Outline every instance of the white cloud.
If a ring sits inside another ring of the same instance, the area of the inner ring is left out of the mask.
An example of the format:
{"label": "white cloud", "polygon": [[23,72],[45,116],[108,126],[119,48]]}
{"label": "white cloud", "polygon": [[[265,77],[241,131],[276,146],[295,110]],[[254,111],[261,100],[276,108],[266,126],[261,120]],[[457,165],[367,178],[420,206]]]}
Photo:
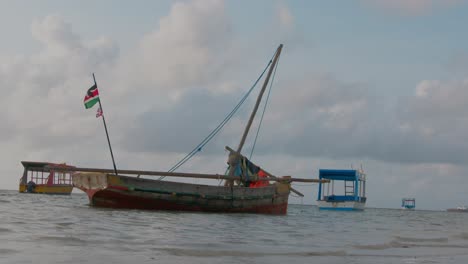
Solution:
{"label": "white cloud", "polygon": [[224,2],[219,0],[178,2],[174,3],[169,14],[159,20],[159,28],[144,36],[139,43],[136,51],[129,54],[121,63],[119,72],[128,76],[126,85],[133,85],[139,88],[139,93],[145,93],[149,96],[165,94],[169,94],[171,98],[175,99],[179,98],[180,94],[188,89],[195,89],[213,84],[213,80],[217,79],[223,71],[224,65],[229,62],[232,39],[232,34],[228,18],[226,14]]}
{"label": "white cloud", "polygon": [[51,15],[46,17],[42,20],[37,20],[32,23],[32,34],[35,38],[41,42],[47,47],[49,52],[64,53],[68,53],[75,50],[82,48],[81,41],[77,35],[72,31],[72,26],[68,23],[63,20],[60,16],[55,15]]}
{"label": "white cloud", "polygon": [[438,82],[430,81],[424,80],[426,81],[422,81],[416,88],[416,96],[419,97],[424,97],[428,95],[428,90],[434,85],[438,85]]}
{"label": "white cloud", "polygon": [[415,96],[403,102],[407,108],[404,109],[402,118],[409,119],[413,121],[420,121],[429,120],[436,125],[438,121],[449,120],[455,121],[458,120],[463,120],[467,113],[465,98],[468,96],[468,80],[457,80],[444,82],[436,80],[422,80],[417,86],[415,90]]}
{"label": "white cloud", "polygon": [[278,16],[280,23],[281,26],[287,29],[291,29],[294,25],[294,17],[289,8],[285,3],[280,3],[277,8]]}
{"label": "white cloud", "polygon": [[[42,151],[65,144],[71,146],[93,134],[92,126],[88,126],[90,120],[83,116],[83,107],[81,101],[85,90],[91,82],[83,81],[85,75],[89,78],[89,69],[98,69],[103,66],[112,64],[118,54],[118,50],[115,44],[104,38],[94,41],[90,41],[90,45],[84,44],[80,37],[75,34],[71,26],[58,16],[47,16],[42,20],[34,21],[31,28],[33,36],[43,44],[43,49],[39,52],[28,57],[24,56],[15,56],[6,60],[0,70],[0,87],[9,87],[2,96],[0,109],[3,113],[2,122],[9,125],[7,130],[2,130],[1,139],[6,139],[9,143],[16,142],[16,149],[23,149],[25,153],[32,153]],[[25,157],[17,157],[19,161]]]}

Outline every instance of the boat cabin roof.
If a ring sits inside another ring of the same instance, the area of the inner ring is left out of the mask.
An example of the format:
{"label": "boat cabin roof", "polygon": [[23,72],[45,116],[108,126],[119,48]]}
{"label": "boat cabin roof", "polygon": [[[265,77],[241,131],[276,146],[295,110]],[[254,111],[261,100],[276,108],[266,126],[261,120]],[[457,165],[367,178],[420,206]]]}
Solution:
{"label": "boat cabin roof", "polygon": [[357,170],[347,170],[327,169],[320,169],[319,172],[319,178],[322,179],[336,180],[345,181],[353,181],[360,180],[365,181],[365,175],[361,172]]}
{"label": "boat cabin roof", "polygon": [[70,168],[74,168],[75,166],[68,165],[65,163],[57,163],[43,162],[25,161],[21,161],[21,162],[25,169],[26,168],[51,168],[58,167],[65,168],[63,167]]}

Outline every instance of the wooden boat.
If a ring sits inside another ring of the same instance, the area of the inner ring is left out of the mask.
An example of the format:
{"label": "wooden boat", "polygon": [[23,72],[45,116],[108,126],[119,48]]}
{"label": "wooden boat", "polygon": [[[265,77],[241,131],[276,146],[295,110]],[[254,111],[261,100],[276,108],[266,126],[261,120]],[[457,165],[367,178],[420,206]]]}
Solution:
{"label": "wooden boat", "polygon": [[[24,168],[23,174],[20,180],[19,189],[19,193],[31,193],[54,194],[62,194],[67,195],[71,193],[73,188],[71,175],[75,167],[64,163],[60,164],[56,163],[43,162],[21,161]],[[60,171],[60,169],[68,169],[68,171]]]}
{"label": "wooden boat", "polygon": [[[362,170],[347,170],[325,169],[321,169],[319,172],[319,179],[327,179],[331,181],[327,183],[319,183],[319,188],[317,202],[320,210],[338,210],[345,211],[364,210],[366,201],[365,187],[366,181],[366,176]],[[335,190],[335,181],[339,181],[344,182],[344,191]]]}
{"label": "wooden boat", "polygon": [[[166,210],[241,213],[286,214],[287,210],[290,191],[300,193],[291,188],[291,181],[314,182],[319,180],[309,179],[295,179],[291,177],[276,177],[251,162],[240,153],[268,82],[281,52],[282,46],[281,44],[276,52],[253,110],[237,150],[226,147],[230,154],[228,159],[229,171],[228,175],[218,174],[205,174],[151,171],[119,170],[84,168],[77,168],[73,178],[73,185],[87,194],[91,205],[102,207],[137,209]],[[158,180],[127,175],[137,175],[175,177],[202,178],[226,181],[223,186],[184,183]]]}
{"label": "wooden boat", "polygon": [[[285,214],[287,210],[290,187],[290,181],[286,178],[273,184],[268,184],[264,187],[254,188],[242,186],[217,186],[165,181],[117,175],[103,172],[96,172],[97,169],[89,169],[95,172],[81,172],[74,175],[73,180],[74,186],[84,191],[88,195],[91,205],[101,207],[160,210],[194,211],[215,212],[239,212],[273,214]],[[232,177],[221,175],[212,175],[214,179],[240,179],[237,177]],[[191,174],[197,178],[207,178],[208,174]],[[118,174],[133,172],[118,170]],[[144,174],[149,174],[153,172],[137,172]],[[153,175],[166,174],[163,172],[157,173]],[[182,178],[188,175],[179,174]]]}

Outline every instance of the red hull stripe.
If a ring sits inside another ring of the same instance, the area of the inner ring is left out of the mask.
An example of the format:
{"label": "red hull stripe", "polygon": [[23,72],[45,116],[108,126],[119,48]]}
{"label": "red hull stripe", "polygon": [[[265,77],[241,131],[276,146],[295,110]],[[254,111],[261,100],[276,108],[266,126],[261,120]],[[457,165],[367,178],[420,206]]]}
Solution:
{"label": "red hull stripe", "polygon": [[116,186],[111,186],[113,187],[98,191],[92,195],[89,195],[90,201],[93,206],[104,207],[127,209],[160,210],[190,211],[209,212],[240,213],[255,213],[268,214],[283,215],[287,213],[287,200],[283,203],[274,203],[271,199],[269,203],[263,203],[253,204],[247,207],[233,207],[230,203],[226,203],[225,206],[219,207],[208,206],[202,202],[199,204],[193,202],[189,203],[184,203],[151,197],[135,195],[133,192],[120,191]]}
{"label": "red hull stripe", "polygon": [[122,186],[109,186],[106,188],[110,189],[114,189],[124,191],[128,191],[129,189],[128,187]]}

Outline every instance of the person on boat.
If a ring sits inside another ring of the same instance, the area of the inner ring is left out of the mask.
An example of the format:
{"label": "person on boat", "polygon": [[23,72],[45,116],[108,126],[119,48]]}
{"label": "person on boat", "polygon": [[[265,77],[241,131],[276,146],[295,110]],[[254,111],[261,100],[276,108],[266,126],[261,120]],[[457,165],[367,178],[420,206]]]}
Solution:
{"label": "person on boat", "polygon": [[26,190],[29,193],[34,193],[35,191],[36,185],[34,181],[30,181],[27,183]]}
{"label": "person on boat", "polygon": [[[254,181],[250,182],[249,187],[252,188],[256,188],[268,186],[269,182],[267,181],[257,180],[259,181]],[[267,178],[267,176],[265,172],[261,169],[260,169],[257,175],[258,175],[258,178],[261,179]]]}

